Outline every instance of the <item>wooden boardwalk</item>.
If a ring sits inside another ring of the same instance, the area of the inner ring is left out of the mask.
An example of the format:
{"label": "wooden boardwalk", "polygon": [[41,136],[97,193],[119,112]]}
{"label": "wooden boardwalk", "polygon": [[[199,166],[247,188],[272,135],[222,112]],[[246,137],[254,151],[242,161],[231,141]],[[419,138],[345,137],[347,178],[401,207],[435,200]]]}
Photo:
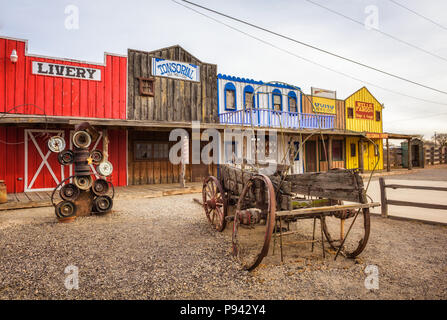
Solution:
{"label": "wooden boardwalk", "polygon": [[[178,184],[168,184],[146,185],[119,187],[115,187],[115,199],[126,199],[147,198],[151,198],[175,195],[198,193],[202,191],[202,182],[196,183],[188,183],[185,188],[181,188]],[[51,197],[52,191],[42,191],[38,192],[32,192],[8,194],[8,202],[6,203],[0,204],[0,210],[7,210],[43,207],[51,206]],[[55,203],[60,201],[59,193],[55,192]]]}

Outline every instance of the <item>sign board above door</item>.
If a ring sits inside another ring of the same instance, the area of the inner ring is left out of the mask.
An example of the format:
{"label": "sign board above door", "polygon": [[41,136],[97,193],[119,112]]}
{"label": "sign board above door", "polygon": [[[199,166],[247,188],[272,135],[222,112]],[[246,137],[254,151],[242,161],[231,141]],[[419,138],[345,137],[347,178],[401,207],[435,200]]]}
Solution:
{"label": "sign board above door", "polygon": [[158,58],[152,58],[152,75],[155,76],[167,77],[176,79],[193,81],[200,82],[200,67],[196,65],[182,62],[174,61],[167,60]]}
{"label": "sign board above door", "polygon": [[311,90],[312,96],[317,97],[319,97],[331,99],[336,99],[336,91],[326,90],[327,89],[316,88],[312,87]]}
{"label": "sign board above door", "polygon": [[90,80],[101,81],[101,70],[92,68],[69,65],[58,64],[38,61],[32,61],[32,73],[38,75],[71,78],[83,80]]}

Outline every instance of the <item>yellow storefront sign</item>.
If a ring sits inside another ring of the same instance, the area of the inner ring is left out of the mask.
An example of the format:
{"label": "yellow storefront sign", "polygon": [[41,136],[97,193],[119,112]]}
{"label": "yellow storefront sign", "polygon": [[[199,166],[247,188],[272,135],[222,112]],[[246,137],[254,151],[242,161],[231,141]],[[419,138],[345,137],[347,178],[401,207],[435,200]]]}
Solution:
{"label": "yellow storefront sign", "polygon": [[336,104],[335,99],[332,99],[320,97],[314,97],[316,96],[312,97],[312,101],[314,108],[314,112],[319,113],[336,114],[336,110],[335,105]]}

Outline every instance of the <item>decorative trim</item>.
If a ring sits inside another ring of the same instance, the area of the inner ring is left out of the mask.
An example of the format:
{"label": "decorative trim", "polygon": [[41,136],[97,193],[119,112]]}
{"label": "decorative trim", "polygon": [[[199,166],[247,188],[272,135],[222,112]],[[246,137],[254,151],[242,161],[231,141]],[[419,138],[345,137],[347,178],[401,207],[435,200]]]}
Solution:
{"label": "decorative trim", "polygon": [[265,83],[262,81],[258,81],[251,79],[237,77],[218,73],[217,77],[218,79],[229,80],[229,81],[246,83],[248,84],[263,85],[270,86],[278,88],[284,88],[293,90],[297,90],[301,91],[301,88],[288,85],[280,83]]}

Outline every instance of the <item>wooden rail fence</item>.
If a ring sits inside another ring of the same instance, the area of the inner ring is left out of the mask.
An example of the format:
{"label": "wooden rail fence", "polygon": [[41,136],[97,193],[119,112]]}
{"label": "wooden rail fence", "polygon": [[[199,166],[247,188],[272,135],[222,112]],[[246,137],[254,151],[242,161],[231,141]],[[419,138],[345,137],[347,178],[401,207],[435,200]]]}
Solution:
{"label": "wooden rail fence", "polygon": [[399,189],[415,189],[420,190],[443,191],[447,191],[447,187],[440,187],[420,186],[416,186],[393,184],[385,184],[384,178],[379,178],[380,189],[381,195],[381,213],[382,217],[388,217],[388,205],[408,206],[432,209],[436,209],[447,210],[447,205],[434,204],[414,202],[395,200],[388,199],[386,193],[386,188]]}

